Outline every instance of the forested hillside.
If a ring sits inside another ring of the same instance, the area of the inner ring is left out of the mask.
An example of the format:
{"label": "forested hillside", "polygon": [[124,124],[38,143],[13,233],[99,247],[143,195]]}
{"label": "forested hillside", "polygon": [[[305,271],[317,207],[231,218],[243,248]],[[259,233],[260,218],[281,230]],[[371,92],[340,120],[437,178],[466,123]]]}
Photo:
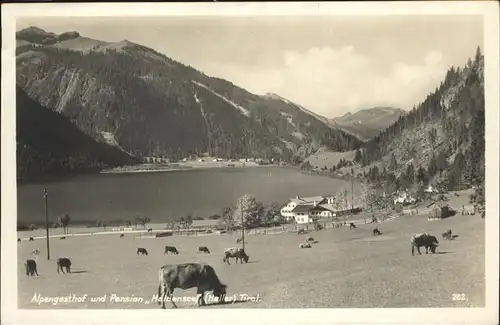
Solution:
{"label": "forested hillside", "polygon": [[82,37],[76,32],[58,35],[34,28],[17,32],[17,84],[33,99],[68,117],[81,130],[99,142],[104,140],[104,135],[125,150],[137,156],[152,156],[178,159],[191,155],[200,155],[204,153],[224,158],[231,158],[256,156],[292,162],[298,162],[322,145],[338,151],[353,150],[362,144],[357,138],[342,131],[332,128],[324,121],[300,106],[278,97],[254,95],[222,79],[208,77],[201,72],[173,60],[149,48],[126,41],[109,43]]}
{"label": "forested hillside", "polygon": [[[484,88],[484,57],[478,47],[475,57],[469,60],[463,68],[451,67],[442,83],[408,114],[404,115],[395,123],[356,152],[354,172],[359,176],[363,176],[375,183],[383,182],[393,190],[432,183],[446,189],[452,190],[474,186],[484,190],[485,160],[485,111]],[[350,166],[343,171],[350,172]]]}
{"label": "forested hillside", "polygon": [[116,148],[106,144],[97,142],[83,133],[64,116],[38,104],[27,96],[21,89],[17,88],[16,101],[17,112],[16,121],[17,134],[16,138],[17,146],[17,179],[22,180],[30,180],[49,175],[62,175],[70,173],[96,171],[106,167],[135,164],[139,160]]}

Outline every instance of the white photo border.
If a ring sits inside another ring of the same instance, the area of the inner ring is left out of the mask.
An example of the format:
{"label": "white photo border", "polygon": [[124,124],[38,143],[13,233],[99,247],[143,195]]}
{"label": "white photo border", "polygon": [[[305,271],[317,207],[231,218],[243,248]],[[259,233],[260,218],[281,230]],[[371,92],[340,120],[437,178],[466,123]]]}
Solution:
{"label": "white photo border", "polygon": [[[498,324],[499,226],[498,222],[499,200],[499,89],[499,7],[497,2],[491,1],[456,2],[452,1],[406,2],[340,2],[226,3],[45,3],[2,4],[2,49],[1,170],[2,190],[1,247],[1,294],[2,322],[7,325],[14,324],[139,324],[144,322],[170,324],[178,322],[214,322],[218,324],[355,324]],[[16,197],[15,94],[15,41],[16,19],[26,17],[69,16],[73,17],[112,16],[118,17],[161,16],[251,16],[255,15],[312,16],[341,15],[350,16],[399,15],[479,15],[483,17],[485,69],[486,139],[486,189],[485,246],[486,308],[435,308],[283,309],[188,309],[171,311],[159,310],[37,310],[17,309],[17,262],[16,229],[17,201]]]}

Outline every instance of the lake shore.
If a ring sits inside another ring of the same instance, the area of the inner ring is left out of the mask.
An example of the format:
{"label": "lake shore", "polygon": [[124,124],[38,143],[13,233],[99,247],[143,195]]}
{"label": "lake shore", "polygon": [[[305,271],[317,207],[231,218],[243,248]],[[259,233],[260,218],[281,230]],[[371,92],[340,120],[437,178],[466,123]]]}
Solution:
{"label": "lake shore", "polygon": [[267,167],[282,167],[284,166],[272,165],[260,165],[254,162],[206,162],[190,161],[188,162],[182,162],[167,164],[144,164],[129,166],[119,167],[103,170],[99,173],[106,174],[135,173],[160,172],[184,171],[187,170],[203,170],[221,168],[228,168]]}

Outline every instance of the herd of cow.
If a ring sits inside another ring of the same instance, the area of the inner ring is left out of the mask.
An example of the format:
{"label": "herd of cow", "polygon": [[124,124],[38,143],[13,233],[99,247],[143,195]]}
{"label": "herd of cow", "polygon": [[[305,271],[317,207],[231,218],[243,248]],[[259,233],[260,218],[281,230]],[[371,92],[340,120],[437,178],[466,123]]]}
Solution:
{"label": "herd of cow", "polygon": [[[221,283],[213,267],[207,264],[195,263],[184,263],[173,265],[164,265],[159,269],[158,303],[164,309],[166,300],[170,300],[174,308],[178,308],[173,299],[166,299],[172,297],[175,289],[188,289],[196,287],[198,296],[197,305],[205,305],[204,296],[205,292],[212,292],[214,297],[217,297],[220,304],[224,302],[227,289],[227,285]],[[436,237],[428,233],[413,235],[410,240],[412,256],[414,256],[415,247],[419,255],[421,255],[420,247],[425,247],[427,255],[429,250],[434,254],[439,243]],[[225,250],[223,254],[222,261],[230,265],[229,259],[235,258],[236,263],[248,263],[249,257],[242,248],[231,247]],[[57,272],[67,273],[71,273],[71,259],[64,257],[57,259],[56,263],[57,267]],[[31,276],[38,275],[36,261],[32,259],[28,259],[25,263],[26,275]],[[300,248],[311,248],[313,244],[318,243],[313,237],[307,237],[306,242],[299,245]],[[164,255],[169,254],[174,254],[178,256],[179,252],[175,246],[165,246]],[[451,228],[442,234],[443,239],[452,240],[458,236],[452,234]],[[196,250],[200,253],[210,254],[210,250],[205,246],[199,246]],[[145,248],[139,247],[136,252],[139,255],[147,256],[148,252]],[[373,236],[377,236],[382,235],[378,227],[373,230]],[[31,253],[34,255],[40,254],[40,250],[36,249]],[[348,225],[350,229],[356,228],[355,224],[351,223]],[[305,234],[306,232],[301,229],[297,234]],[[238,238],[236,243],[240,243],[242,239]],[[34,241],[31,236],[29,241]],[[125,236],[121,233],[120,238]]]}

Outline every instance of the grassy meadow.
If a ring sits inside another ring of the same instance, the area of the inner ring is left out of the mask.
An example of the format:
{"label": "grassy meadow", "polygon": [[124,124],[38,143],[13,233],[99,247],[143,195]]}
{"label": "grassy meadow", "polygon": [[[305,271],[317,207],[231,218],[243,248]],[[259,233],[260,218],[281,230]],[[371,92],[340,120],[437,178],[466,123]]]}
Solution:
{"label": "grassy meadow", "polygon": [[[158,269],[162,264],[192,262],[208,263],[213,266],[222,282],[228,285],[228,297],[235,297],[235,303],[208,306],[204,308],[330,308],[431,307],[480,307],[485,305],[485,235],[484,220],[477,216],[458,216],[438,221],[428,221],[426,216],[402,217],[379,224],[382,236],[373,237],[371,224],[360,224],[357,229],[331,228],[303,235],[292,233],[246,236],[246,250],[250,257],[249,264],[222,264],[222,254],[225,248],[237,246],[236,235],[175,236],[160,238],[147,238],[138,234],[127,234],[121,239],[118,234],[69,237],[65,240],[51,239],[51,260],[47,261],[45,239],[18,243],[18,308],[90,308],[94,309],[113,308],[160,308],[152,299],[158,288]],[[441,241],[436,255],[426,254],[411,256],[410,235],[428,231]],[[33,301],[38,294],[42,297],[50,297],[87,294],[85,301],[53,304]],[[26,277],[23,264],[35,248],[42,252],[37,258],[39,277]],[[57,274],[55,262],[56,257],[71,257],[73,264],[73,274]],[[312,236],[319,242],[310,249],[300,249],[299,244],[304,242],[307,236]],[[445,241],[439,235],[450,227],[458,236],[455,240]],[[176,289],[174,297],[195,297],[196,289],[184,290]],[[164,245],[175,245],[180,255],[163,255]],[[122,298],[131,297],[142,298],[141,302],[110,300],[112,294]],[[137,247],[144,247],[150,252],[148,256],[136,256]],[[197,253],[197,246],[207,246],[212,254]],[[191,307],[193,302],[176,302],[179,307]],[[90,297],[101,297],[106,294],[103,302],[90,301]],[[460,294],[468,300],[453,300],[454,294]],[[254,302],[239,295],[254,297]]]}

